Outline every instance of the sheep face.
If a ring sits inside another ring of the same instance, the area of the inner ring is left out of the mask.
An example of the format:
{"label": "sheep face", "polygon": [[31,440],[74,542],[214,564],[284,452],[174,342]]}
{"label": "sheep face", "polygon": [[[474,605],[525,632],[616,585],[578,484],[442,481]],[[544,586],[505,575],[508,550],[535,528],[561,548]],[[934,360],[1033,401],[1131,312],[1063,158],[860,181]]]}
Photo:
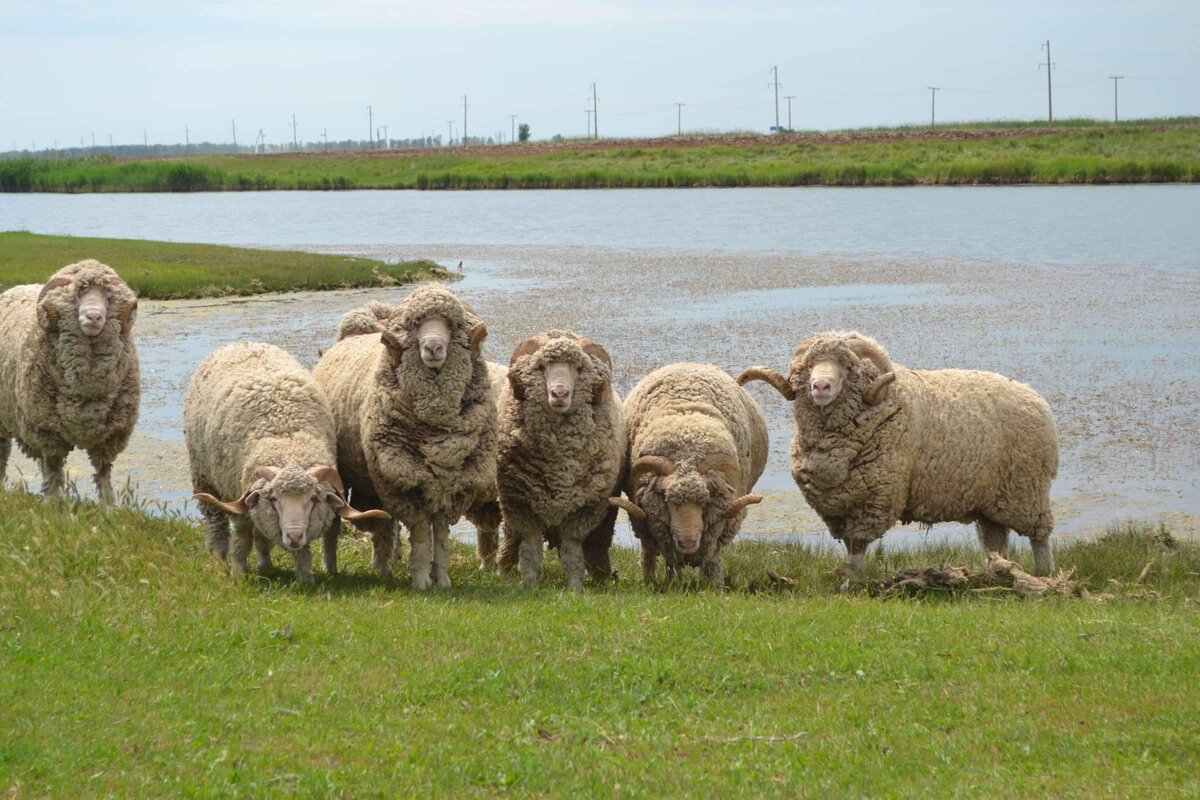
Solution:
{"label": "sheep face", "polygon": [[224,502],[209,494],[199,493],[194,498],[211,504],[232,515],[249,517],[256,530],[266,538],[292,552],[300,550],[322,535],[337,516],[352,522],[370,518],[391,518],[383,511],[359,512],[349,506],[342,497],[342,484],[335,470],[329,467],[313,467],[306,470],[295,465],[281,468],[263,467],[258,469],[246,490],[236,502]]}
{"label": "sheep face", "polygon": [[804,402],[804,396],[825,414],[838,406],[838,401],[852,395],[870,407],[886,399],[889,387],[896,377],[892,365],[885,351],[872,339],[853,332],[846,333],[834,331],[813,337],[800,343],[792,360],[787,378],[769,367],[750,367],[736,379],[740,386],[757,379],[767,381],[789,401]]}
{"label": "sheep face", "polygon": [[821,408],[827,406],[837,398],[841,391],[846,376],[846,372],[840,363],[831,359],[823,359],[813,364],[807,380],[807,386],[813,403]]}
{"label": "sheep face", "polygon": [[40,290],[38,302],[38,318],[42,328],[56,334],[66,315],[73,314],[82,333],[91,339],[104,332],[112,315],[116,313],[121,325],[115,334],[128,335],[136,316],[137,300],[132,291],[112,269],[95,261],[86,261],[61,269]]}
{"label": "sheep face", "polygon": [[421,359],[424,364],[434,370],[440,369],[445,362],[451,342],[450,327],[449,322],[442,316],[433,316],[422,321],[418,327],[416,335]]}
{"label": "sheep face", "polygon": [[596,343],[565,331],[553,331],[530,338],[517,347],[510,362],[508,377],[514,397],[521,402],[532,396],[534,403],[542,403],[554,413],[566,415],[579,406],[574,401],[578,392],[588,397],[592,405],[602,402],[610,395],[611,361],[606,351]]}
{"label": "sheep face", "polygon": [[408,370],[419,369],[422,364],[430,375],[436,375],[445,369],[461,371],[467,363],[479,357],[480,347],[487,334],[486,328],[457,296],[442,287],[431,286],[418,289],[398,306],[381,334],[381,341],[386,346],[393,365],[398,368],[405,364]]}

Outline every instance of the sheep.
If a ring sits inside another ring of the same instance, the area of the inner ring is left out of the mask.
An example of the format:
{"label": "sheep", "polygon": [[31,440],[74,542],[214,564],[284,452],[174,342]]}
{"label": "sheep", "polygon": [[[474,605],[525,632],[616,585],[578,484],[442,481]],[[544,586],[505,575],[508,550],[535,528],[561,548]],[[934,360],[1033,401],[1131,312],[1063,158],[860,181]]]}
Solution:
{"label": "sheep", "polygon": [[625,465],[626,435],[621,401],[611,387],[613,363],[601,345],[565,330],[552,330],[525,340],[514,349],[499,400],[498,492],[506,534],[499,565],[509,570],[518,562],[524,587],[536,585],[543,563],[544,541],[558,549],[568,589],[582,592],[585,566],[595,582],[608,581],[612,573],[609,555],[617,510],[608,500],[619,493]]}
{"label": "sheep", "polygon": [[13,438],[23,453],[39,461],[43,476],[42,491],[47,500],[60,499],[64,484],[64,462],[72,449],[85,450],[94,469],[94,480],[100,502],[107,505],[116,501],[110,478],[114,461],[126,447],[137,420],[141,389],[138,357],[132,334],[138,298],[113,269],[90,258],[61,268],[43,285],[21,285],[0,294],[0,437],[0,487],[2,487]]}
{"label": "sheep", "polygon": [[[358,511],[348,505],[336,467],[336,440],[334,422],[326,400],[310,374],[286,352],[268,344],[242,343],[224,346],[204,359],[193,374],[184,406],[184,427],[194,493],[204,518],[208,551],[223,560],[231,555],[230,571],[236,577],[246,573],[248,551],[253,537],[260,571],[270,567],[270,549],[274,544],[293,554],[298,581],[313,583],[310,541],[323,534],[326,573],[336,574],[336,551],[339,520],[388,519],[382,510]],[[230,518],[236,535],[231,554],[229,544]]]}
{"label": "sheep", "polygon": [[[383,307],[368,307],[345,316],[341,339],[323,354],[313,374],[329,399],[337,429],[338,461],[343,478],[363,507],[382,508],[409,528],[411,544],[411,581],[414,589],[449,588],[449,527],[467,511],[494,498],[496,473],[496,408],[488,368],[479,351],[488,331],[471,309],[450,290],[437,284],[418,287],[383,320]],[[373,536],[375,567],[385,576],[390,574],[394,537],[391,523],[371,522],[366,527]]]}
{"label": "sheep", "polygon": [[755,400],[726,373],[711,365],[684,363],[665,366],[647,375],[627,397],[624,408],[627,422],[629,473],[625,491],[629,499],[615,498],[609,501],[627,511],[635,534],[640,541],[643,578],[648,585],[655,583],[658,555],[663,556],[669,581],[674,579],[683,566],[697,566],[704,580],[720,593],[725,585],[720,551],[737,535],[749,505],[761,502],[761,495],[749,493],[765,468],[768,452],[768,437],[765,419]]}
{"label": "sheep", "polygon": [[821,516],[833,537],[845,543],[852,566],[862,568],[867,545],[882,536],[897,521],[930,524],[947,521],[974,522],[984,549],[1006,555],[1009,527],[1030,538],[1037,572],[1048,575],[1054,567],[1049,541],[1053,526],[1049,489],[1058,469],[1057,432],[1048,404],[1030,387],[995,373],[952,369],[916,371],[894,364],[877,341],[856,332],[830,331],[802,341],[794,353],[787,378],[767,367],[750,367],[737,381],[765,380],[794,404],[794,434],[791,450],[791,472],[809,504]]}

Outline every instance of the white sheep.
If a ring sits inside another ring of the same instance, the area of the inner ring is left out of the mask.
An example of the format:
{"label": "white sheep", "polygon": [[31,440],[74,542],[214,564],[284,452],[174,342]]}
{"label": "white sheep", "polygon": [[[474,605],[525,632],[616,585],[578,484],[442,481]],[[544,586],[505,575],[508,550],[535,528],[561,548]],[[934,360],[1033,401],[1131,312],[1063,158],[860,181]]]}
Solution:
{"label": "white sheep", "polygon": [[524,586],[534,586],[541,572],[545,542],[558,549],[569,590],[582,591],[585,566],[595,582],[608,580],[612,573],[609,555],[617,510],[608,501],[619,492],[625,464],[626,434],[620,399],[611,388],[612,366],[608,353],[597,343],[567,331],[555,330],[526,339],[514,350],[499,401],[498,489],[505,534],[500,566],[510,569],[518,560]]}
{"label": "white sheep", "polygon": [[[362,507],[381,508],[408,527],[411,542],[410,575],[414,589],[449,586],[449,527],[465,513],[495,497],[496,470],[496,407],[487,363],[479,353],[487,329],[470,308],[445,286],[420,286],[382,321],[371,307],[346,315],[341,331],[343,337],[323,354],[313,374],[329,399],[337,428],[338,456],[342,476]],[[394,539],[392,524],[377,522],[365,526],[373,536],[375,565],[383,575],[390,574]]]}
{"label": "white sheep", "polygon": [[13,437],[24,454],[39,461],[43,475],[42,492],[48,500],[60,498],[64,483],[64,462],[75,447],[86,451],[95,471],[95,483],[100,501],[110,505],[115,499],[110,476],[115,458],[125,449],[137,420],[140,397],[139,363],[132,333],[138,303],[135,295],[113,269],[92,259],[62,267],[43,285],[20,285],[0,294],[0,436],[0,488],[3,482]]}
{"label": "white sheep", "polygon": [[[250,542],[254,540],[260,571],[270,566],[270,548],[277,545],[293,555],[298,580],[313,583],[310,542],[323,535],[326,572],[335,574],[339,520],[389,519],[386,513],[376,510],[360,512],[348,506],[336,467],[335,425],[326,400],[310,374],[287,352],[268,344],[241,343],[224,346],[204,359],[193,374],[184,406],[184,427],[194,492],[205,520],[207,547],[212,554],[231,560],[230,569],[235,576],[245,573]],[[231,553],[229,545],[230,518],[236,534]]]}
{"label": "white sheep", "polygon": [[697,566],[706,582],[720,592],[725,587],[720,551],[737,535],[749,505],[761,502],[762,496],[749,493],[765,468],[768,452],[767,426],[756,401],[727,374],[714,366],[686,363],[666,366],[648,374],[624,401],[629,445],[628,500],[613,497],[612,503],[628,511],[634,532],[641,542],[641,562],[644,580],[650,585],[655,581],[658,555],[663,556],[669,580],[684,566]]}
{"label": "white sheep", "polygon": [[852,564],[861,568],[867,546],[899,521],[931,524],[946,521],[975,522],[984,550],[1006,554],[1009,527],[1030,538],[1037,573],[1053,572],[1053,558],[1049,543],[1053,522],[1049,490],[1058,468],[1057,431],[1048,405],[1032,388],[995,373],[952,369],[912,370],[893,364],[879,342],[855,332],[831,331],[803,340],[796,350],[786,377],[767,367],[750,367],[737,380],[766,380],[794,405],[795,428],[791,452],[791,472],[807,501],[826,523],[833,537],[844,542]]}

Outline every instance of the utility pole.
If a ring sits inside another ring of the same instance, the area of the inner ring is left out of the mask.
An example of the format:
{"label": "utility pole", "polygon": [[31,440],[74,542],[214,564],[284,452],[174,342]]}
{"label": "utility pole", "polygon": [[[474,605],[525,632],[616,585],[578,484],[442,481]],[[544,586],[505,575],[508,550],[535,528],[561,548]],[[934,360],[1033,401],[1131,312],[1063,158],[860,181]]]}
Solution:
{"label": "utility pole", "polygon": [[189,128],[187,124],[185,124],[185,155],[190,153],[190,133]]}
{"label": "utility pole", "polygon": [[327,128],[323,128],[322,134],[324,145],[324,150],[327,154],[328,150]]}
{"label": "utility pole", "polygon": [[144,149],[144,154],[148,156],[149,152],[148,151],[148,136],[145,127],[143,131]]}
{"label": "utility pole", "polygon": [[1039,69],[1045,65],[1047,72],[1048,102],[1048,125],[1053,126],[1052,93],[1051,72],[1054,65],[1051,60],[1050,53],[1050,42],[1048,39],[1043,45],[1047,55],[1047,60],[1044,65],[1039,62]]}
{"label": "utility pole", "polygon": [[593,103],[592,113],[591,117],[594,134],[594,138],[598,140],[598,114],[597,93],[596,84],[594,81],[591,85],[593,95],[592,99]]}
{"label": "utility pole", "polygon": [[296,118],[294,112],[292,115],[293,139],[293,151],[298,150],[297,129]]}
{"label": "utility pole", "polygon": [[677,105],[677,135],[681,135],[682,131],[681,124],[681,113],[682,107],[686,104],[677,102],[673,104]]}
{"label": "utility pole", "polygon": [[1109,76],[1109,78],[1113,80],[1114,84],[1114,126],[1118,123],[1119,119],[1118,114],[1118,81],[1124,78],[1124,76]]}
{"label": "utility pole", "polygon": [[387,131],[388,131],[388,125],[382,126],[383,130],[383,135],[384,149],[389,149],[390,145],[390,142]]}
{"label": "utility pole", "polygon": [[587,137],[590,138],[592,137],[592,128],[591,128],[593,109],[585,109],[585,113],[587,116]]}
{"label": "utility pole", "polygon": [[515,115],[510,115],[511,131],[511,139],[510,143],[516,143],[515,120],[518,116],[514,114]]}
{"label": "utility pole", "polygon": [[774,87],[775,95],[775,130],[779,130],[779,89],[780,85],[778,79],[778,70],[777,65],[771,68],[774,78],[772,82],[768,84],[768,88]]}
{"label": "utility pole", "polygon": [[931,128],[935,127],[935,110],[936,92],[942,88],[929,86],[928,88],[931,92],[931,121],[930,126]]}
{"label": "utility pole", "polygon": [[231,126],[233,141],[233,145],[236,151],[237,146],[236,131],[236,121],[231,119]]}
{"label": "utility pole", "polygon": [[785,96],[785,98],[788,102],[787,101],[788,115],[788,124],[787,128],[790,133],[792,130],[792,106],[791,102],[796,96]]}
{"label": "utility pole", "polygon": [[452,128],[453,124],[453,120],[449,120],[451,121],[447,121],[448,129],[448,137],[447,146],[451,146],[453,143],[453,130]]}
{"label": "utility pole", "polygon": [[374,126],[373,125],[372,106],[368,104],[369,128],[369,149],[373,149]]}
{"label": "utility pole", "polygon": [[[94,132],[91,132],[92,149],[92,153],[95,154],[96,147],[95,144],[95,137]],[[14,151],[16,150],[15,143],[14,144]]]}
{"label": "utility pole", "polygon": [[468,109],[467,96],[465,93],[462,98],[463,118],[463,133],[462,142],[464,147],[466,147],[468,138],[467,129],[467,113]]}

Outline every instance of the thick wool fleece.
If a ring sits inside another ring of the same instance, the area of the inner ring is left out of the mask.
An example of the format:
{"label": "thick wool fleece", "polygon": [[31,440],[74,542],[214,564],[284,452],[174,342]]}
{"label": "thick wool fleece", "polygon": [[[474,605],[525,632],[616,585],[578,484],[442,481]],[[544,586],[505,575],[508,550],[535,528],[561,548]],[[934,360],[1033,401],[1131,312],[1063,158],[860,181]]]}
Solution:
{"label": "thick wool fleece", "polygon": [[[644,455],[664,456],[676,466],[675,476],[663,477],[651,473],[643,474],[636,486],[626,487],[629,498],[646,512],[646,520],[630,519],[642,547],[643,568],[653,571],[654,559],[661,553],[670,574],[683,566],[698,566],[714,585],[721,579],[720,550],[735,537],[745,517],[745,509],[729,520],[723,516],[733,499],[750,492],[765,468],[768,452],[767,424],[755,400],[726,373],[711,365],[684,363],[666,366],[647,375],[624,401],[629,441],[628,461],[631,466]],[[697,502],[703,508],[703,531],[698,552],[684,555],[675,548],[667,503]],[[696,467],[706,456],[725,455],[738,463],[742,486],[732,486],[724,473],[714,470],[701,474]]]}
{"label": "thick wool fleece", "polygon": [[384,329],[384,323],[394,314],[394,309],[386,304],[379,301],[371,301],[365,306],[351,311],[344,315],[339,326],[338,341],[352,336],[380,332]]}
{"label": "thick wool fleece", "polygon": [[[803,341],[789,367],[788,381],[796,391],[794,436],[791,451],[791,473],[811,506],[823,518],[835,538],[866,543],[882,536],[895,522],[987,521],[1013,529],[1038,543],[1050,536],[1053,526],[1049,489],[1058,467],[1057,433],[1048,405],[1032,388],[995,373],[952,369],[927,371],[891,365],[896,377],[885,398],[875,406],[865,406],[864,391],[881,372],[876,364],[855,354],[847,344],[849,338],[864,340],[884,352],[875,341],[856,333],[833,331]],[[824,411],[813,403],[808,391],[809,374],[817,360],[835,358],[847,373],[840,395]]]}
{"label": "thick wool fleece", "polygon": [[[356,506],[383,509],[408,526],[415,542],[425,542],[430,523],[445,531],[471,506],[494,496],[496,472],[496,409],[486,360],[470,349],[469,333],[478,320],[463,302],[445,287],[430,285],[417,288],[384,323],[400,344],[398,351],[385,346],[379,333],[353,335],[338,342],[324,354],[313,373],[330,401],[337,428],[338,458],[343,480],[355,490]],[[421,362],[417,333],[422,320],[439,315],[448,321],[452,339],[445,362],[438,371]],[[391,551],[391,524],[374,526],[376,566],[386,573]],[[414,546],[414,584],[424,588],[427,580],[417,572],[426,566],[416,563],[419,554]]]}
{"label": "thick wool fleece", "polygon": [[[626,442],[624,415],[619,398],[611,387],[611,367],[603,358],[584,352],[581,338],[568,331],[553,330],[540,336],[540,349],[514,359],[500,394],[498,476],[500,504],[505,524],[505,542],[500,563],[511,567],[521,542],[529,542],[521,554],[523,575],[529,583],[537,577],[543,540],[559,550],[570,588],[581,589],[584,566],[598,582],[611,576],[609,557],[617,509],[609,504],[609,498],[619,494],[624,475]],[[551,362],[569,363],[578,369],[571,406],[564,414],[549,408],[543,368]],[[519,383],[523,400],[515,396],[511,382]]]}
{"label": "thick wool fleece", "polygon": [[[96,480],[103,499],[111,500],[110,470],[117,455],[124,450],[137,420],[140,397],[139,362],[131,331],[136,314],[136,297],[114,270],[91,259],[62,268],[48,282],[51,287],[38,303],[42,285],[17,286],[0,295],[0,479],[2,483],[13,437],[29,457],[42,459],[47,494],[56,494],[61,484],[63,459],[76,447],[87,451],[96,472]],[[106,326],[97,336],[88,337],[78,326],[78,297],[94,286],[102,286],[109,305]]]}
{"label": "thick wool fleece", "polygon": [[192,376],[184,408],[184,426],[194,490],[232,501],[257,482],[264,483],[254,473],[262,466],[281,470],[273,484],[282,493],[306,490],[312,479],[302,471],[315,466],[337,466],[335,426],[327,401],[312,376],[292,356],[276,346],[256,343],[241,343],[224,346],[204,359]]}

